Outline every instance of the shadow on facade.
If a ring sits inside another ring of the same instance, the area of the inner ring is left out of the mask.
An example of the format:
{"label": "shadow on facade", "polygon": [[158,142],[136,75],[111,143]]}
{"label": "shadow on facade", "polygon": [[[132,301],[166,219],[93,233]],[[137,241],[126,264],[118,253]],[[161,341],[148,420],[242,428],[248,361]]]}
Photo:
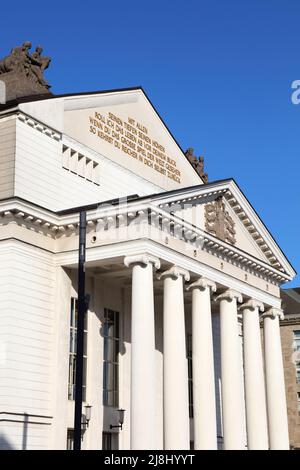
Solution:
{"label": "shadow on facade", "polygon": [[22,450],[26,450],[27,448],[28,430],[28,422],[29,418],[27,413],[24,413],[24,421],[23,428],[22,445]]}
{"label": "shadow on facade", "polygon": [[[9,413],[15,416],[15,419],[4,419],[3,421],[5,422],[18,424],[19,426],[23,425],[22,436],[22,440],[19,448],[19,446],[18,445],[18,450],[27,450],[28,440],[28,435],[29,415],[26,413]],[[3,433],[0,433],[0,450],[17,450],[7,439]]]}
{"label": "shadow on facade", "polygon": [[0,450],[15,450],[15,449],[1,432],[0,434]]}

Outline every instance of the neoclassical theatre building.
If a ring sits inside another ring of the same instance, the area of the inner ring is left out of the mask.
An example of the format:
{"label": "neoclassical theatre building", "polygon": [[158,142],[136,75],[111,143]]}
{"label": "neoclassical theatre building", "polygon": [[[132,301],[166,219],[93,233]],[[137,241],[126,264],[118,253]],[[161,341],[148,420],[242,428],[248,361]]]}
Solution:
{"label": "neoclassical theatre building", "polygon": [[[82,449],[289,449],[289,439],[279,322],[284,313],[281,309],[280,286],[295,276],[293,268],[233,178],[209,182],[203,168],[203,160],[194,156],[192,149],[183,152],[142,89],[134,88],[99,92],[56,96],[49,93],[14,98],[0,108],[0,449],[72,449],[74,418],[74,391],[76,360],[78,229],[80,209],[86,209],[87,219],[86,256],[86,291],[90,295],[85,324]],[[125,410],[123,424],[119,427],[120,409]]]}

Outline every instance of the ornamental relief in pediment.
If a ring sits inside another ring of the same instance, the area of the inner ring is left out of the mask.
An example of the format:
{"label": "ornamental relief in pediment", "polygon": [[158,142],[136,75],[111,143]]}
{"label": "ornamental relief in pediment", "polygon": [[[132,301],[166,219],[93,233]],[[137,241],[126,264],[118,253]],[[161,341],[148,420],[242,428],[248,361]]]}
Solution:
{"label": "ornamental relief in pediment", "polygon": [[226,209],[225,204],[222,197],[221,197],[212,202],[205,205],[205,230],[209,233],[224,241],[234,245],[236,244],[236,238],[235,223],[234,221]]}

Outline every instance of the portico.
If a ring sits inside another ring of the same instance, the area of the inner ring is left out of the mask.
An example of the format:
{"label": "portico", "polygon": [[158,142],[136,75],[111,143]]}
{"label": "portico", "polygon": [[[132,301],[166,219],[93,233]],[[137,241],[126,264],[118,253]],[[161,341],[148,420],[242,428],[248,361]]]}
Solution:
{"label": "portico", "polygon": [[[274,422],[283,409],[272,408],[272,398],[265,401],[265,389],[258,310],[263,308],[263,304],[253,299],[249,299],[238,308],[238,302],[242,303],[242,295],[223,286],[219,286],[222,292],[217,297],[220,303],[221,338],[222,392],[222,413],[224,449],[269,449],[288,449],[288,429],[282,427],[275,443],[272,439],[272,433],[277,428]],[[188,384],[183,312],[184,281],[189,280],[189,273],[179,266],[174,266],[161,274],[161,278],[170,280],[163,285],[164,307],[164,373],[164,449],[173,450],[189,448]],[[211,292],[216,290],[215,284],[205,278],[200,278],[187,287],[192,289],[193,381],[194,407],[193,433],[195,449],[217,449],[215,396],[214,391],[213,355],[211,320]],[[145,419],[145,413],[139,413],[136,421],[131,420],[132,434],[135,426],[144,430],[137,447],[132,441],[132,449],[149,448],[146,435],[155,436],[155,426],[151,419]],[[243,379],[241,358],[239,352],[238,311],[243,311],[244,336],[245,400],[244,400],[242,383]],[[277,397],[277,403],[285,403],[285,394],[282,384],[282,371],[278,372],[276,377],[272,377],[272,389]],[[131,383],[136,387],[145,386],[145,377],[132,367]],[[151,289],[151,280],[145,285],[132,284],[132,299],[143,290]],[[247,446],[243,440],[244,432],[243,427],[243,407],[245,407],[247,428]],[[267,377],[273,374],[268,356],[265,364]],[[152,386],[147,389],[149,408],[149,415],[153,414],[150,397]],[[140,348],[135,350],[140,358],[146,353],[142,342]],[[140,262],[144,269],[148,270],[149,258],[145,257]],[[273,343],[278,341],[278,333],[274,332]],[[135,396],[136,391],[134,387],[131,392],[131,400]],[[137,327],[132,317],[132,332]],[[146,318],[141,315],[140,322],[146,322]],[[152,363],[155,355],[152,347]],[[197,329],[198,324],[204,327]],[[147,339],[143,336],[146,344]],[[152,328],[147,336],[151,334]],[[269,434],[267,420],[269,424]]]}
{"label": "portico", "polygon": [[[139,223],[149,238],[134,239],[137,228],[131,232],[134,243],[129,241],[113,244],[114,259],[111,246],[94,247],[96,242],[93,237],[103,240],[105,223],[96,222],[102,228],[94,236],[92,228],[87,238],[91,241],[87,254],[87,269],[96,269],[103,279],[113,280],[114,276],[126,286],[129,293],[129,311],[131,339],[130,396],[130,445],[132,449],[188,449],[192,439],[195,449],[217,449],[217,419],[222,421],[223,449],[286,449],[288,440],[288,428],[281,428],[280,437],[275,430],[276,441],[270,437],[276,428],[276,418],[282,421],[285,404],[282,371],[277,372],[280,365],[280,354],[273,361],[262,346],[260,320],[267,321],[274,313],[282,314],[279,300],[273,295],[196,260],[194,250],[174,253],[170,246],[171,240],[159,244],[152,239],[150,226],[141,215]],[[214,353],[212,315],[219,316],[220,328],[221,416],[217,417],[216,406]],[[186,344],[187,316],[192,337],[193,389],[193,420],[189,416],[188,378]],[[157,323],[158,315],[163,326],[162,352],[162,363],[158,368],[155,358]],[[163,430],[161,440],[157,439],[156,409],[158,404],[156,386],[157,380],[162,381],[159,407],[162,411]],[[280,350],[278,346],[279,332],[276,328],[262,331],[269,351],[273,340],[278,354]],[[276,407],[272,399],[273,394],[266,395],[266,385],[276,393]],[[243,333],[243,355],[242,350],[240,329]],[[276,375],[271,367],[276,363]],[[167,234],[167,224],[165,220],[164,229]],[[281,412],[278,408],[278,403],[282,403]],[[160,303],[156,313],[157,298]],[[64,257],[58,254],[61,263]],[[145,398],[142,402],[140,396]]]}
{"label": "portico", "polygon": [[[217,420],[221,418],[223,434],[223,449],[262,450],[288,448],[288,429],[281,426],[278,434],[276,420],[282,420],[285,409],[285,393],[282,384],[282,373],[273,370],[274,364],[268,355],[273,341],[276,346],[279,336],[275,325],[273,333],[263,328],[264,343],[261,342],[260,322],[272,317],[274,311],[270,306],[271,299],[267,296],[263,302],[243,292],[232,289],[230,279],[225,283],[216,282],[185,268],[186,264],[182,258],[182,266],[171,264],[167,249],[164,258],[151,244],[143,241],[135,255],[130,248],[123,259],[124,269],[121,257],[111,258],[106,262],[87,262],[87,276],[95,276],[95,283],[105,279],[114,285],[121,284],[127,292],[130,323],[130,363],[128,381],[131,385],[126,404],[130,409],[124,429],[130,428],[130,448],[134,450],[143,449],[155,449],[176,450],[189,449],[192,440],[195,449],[217,449]],[[212,315],[220,317],[221,376],[221,416],[217,416],[216,407],[214,354]],[[193,418],[189,417],[188,379],[186,340],[187,331],[191,331],[193,346]],[[159,439],[157,435],[157,406],[162,410],[163,431]],[[162,345],[157,349],[156,338],[161,323],[163,326]],[[266,386],[277,395],[275,407],[272,394],[266,396]],[[243,356],[241,352],[239,325],[243,330]],[[157,356],[159,348],[162,362],[158,365]],[[157,395],[157,382],[161,382],[159,386],[162,393]],[[282,314],[280,309],[276,309],[276,315]],[[276,370],[280,359],[276,356]]]}

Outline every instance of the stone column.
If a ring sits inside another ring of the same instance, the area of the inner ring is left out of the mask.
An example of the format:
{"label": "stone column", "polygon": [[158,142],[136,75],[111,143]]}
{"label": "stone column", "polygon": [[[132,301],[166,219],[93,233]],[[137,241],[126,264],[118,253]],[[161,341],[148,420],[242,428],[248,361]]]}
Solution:
{"label": "stone column", "polygon": [[174,266],[159,276],[159,278],[164,280],[164,297],[163,350],[164,378],[163,377],[164,391],[164,450],[186,450],[190,449],[189,428],[188,375],[186,347],[183,282],[189,280],[189,273],[185,270]]}
{"label": "stone column", "polygon": [[205,278],[201,278],[189,286],[187,290],[192,290],[192,354],[193,376],[193,399],[194,421],[194,446],[195,450],[217,450],[216,408],[215,399],[215,388],[214,367],[213,344],[211,313],[211,292],[216,292],[216,287],[215,283]]}
{"label": "stone column", "polygon": [[225,450],[240,450],[245,449],[244,436],[244,424],[243,420],[244,410],[244,405],[242,383],[242,375],[241,354],[237,312],[237,302],[242,302],[242,295],[232,290],[228,290],[216,297],[220,302],[221,356],[221,382],[222,404],[222,416],[224,440],[223,446]]}
{"label": "stone column", "polygon": [[266,405],[265,386],[262,351],[260,326],[259,321],[259,311],[264,312],[264,304],[252,299],[242,305],[240,309],[243,313],[243,330],[244,352],[244,371],[245,385],[246,417],[247,439],[249,450],[265,450],[269,448],[268,443],[268,431]]}
{"label": "stone column", "polygon": [[124,263],[127,267],[132,266],[132,284],[131,351],[131,450],[145,450],[157,448],[155,441],[156,432],[155,425],[155,331],[154,308],[153,273],[153,267],[159,269],[160,265],[159,259],[147,255],[125,256]]}
{"label": "stone column", "polygon": [[272,308],[263,315],[264,319],[264,336],[265,366],[267,399],[268,423],[269,433],[270,450],[282,450],[289,449],[289,440],[288,427],[287,410],[285,388],[283,364],[281,344],[280,334],[279,319],[283,319],[283,312],[277,308]]}

